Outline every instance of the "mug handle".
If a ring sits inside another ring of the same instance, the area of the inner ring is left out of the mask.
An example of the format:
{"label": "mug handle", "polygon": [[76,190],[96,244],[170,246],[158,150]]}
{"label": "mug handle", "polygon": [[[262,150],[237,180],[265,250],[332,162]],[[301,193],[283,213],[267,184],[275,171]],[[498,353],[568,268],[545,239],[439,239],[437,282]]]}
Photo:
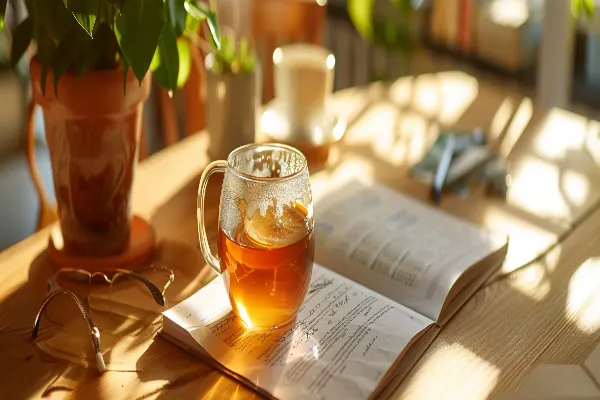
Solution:
{"label": "mug handle", "polygon": [[219,259],[212,254],[209,245],[205,227],[204,210],[205,196],[209,178],[213,173],[218,172],[225,173],[227,161],[222,160],[218,160],[210,163],[204,170],[201,176],[199,185],[197,203],[197,214],[198,232],[201,249],[206,262],[217,274],[221,274],[221,271]]}

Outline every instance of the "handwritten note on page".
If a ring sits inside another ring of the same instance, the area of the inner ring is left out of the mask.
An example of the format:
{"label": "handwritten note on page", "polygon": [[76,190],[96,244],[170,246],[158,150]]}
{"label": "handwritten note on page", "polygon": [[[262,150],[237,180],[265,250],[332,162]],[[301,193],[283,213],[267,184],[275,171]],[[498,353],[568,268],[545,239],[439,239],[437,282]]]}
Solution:
{"label": "handwritten note on page", "polygon": [[352,263],[336,262],[326,263],[316,258],[327,267],[376,291],[434,320],[438,317],[448,293],[459,276],[469,267],[492,252],[498,244],[491,234],[478,226],[463,221],[380,185],[363,183],[357,181],[340,188],[315,206],[315,224],[318,255],[321,246],[339,255],[341,259],[352,259]]}
{"label": "handwritten note on page", "polygon": [[254,331],[246,329],[232,311],[222,280],[219,276],[192,297],[165,312],[165,316],[189,332],[205,351],[224,366],[281,399],[366,399],[412,338],[434,322],[358,284],[315,264],[310,287],[296,322],[291,328],[268,331]]}

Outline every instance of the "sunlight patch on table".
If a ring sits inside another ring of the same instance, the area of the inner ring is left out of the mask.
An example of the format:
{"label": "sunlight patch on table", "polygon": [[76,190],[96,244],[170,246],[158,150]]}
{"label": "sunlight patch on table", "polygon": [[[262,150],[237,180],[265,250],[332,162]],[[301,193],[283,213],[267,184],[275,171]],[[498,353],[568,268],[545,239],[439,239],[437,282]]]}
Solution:
{"label": "sunlight patch on table", "polygon": [[[162,206],[170,200],[171,196],[178,192],[192,181],[197,181],[199,175],[210,161],[206,153],[208,145],[208,134],[197,134],[189,137],[153,155],[142,162],[136,172],[136,177],[133,184],[132,197],[133,208],[138,215],[144,218],[151,219],[154,213]],[[161,190],[149,192],[150,187],[159,188]],[[178,162],[174,163],[172,157],[176,157]],[[164,196],[169,193],[169,197]]]}
{"label": "sunlight patch on table", "polygon": [[550,293],[551,285],[547,275],[547,271],[543,263],[535,263],[518,272],[510,282],[511,287],[517,290],[521,293],[536,301],[541,301]]}
{"label": "sunlight patch on table", "polygon": [[560,183],[559,168],[555,165],[532,156],[526,156],[521,159],[512,172],[512,184],[507,199],[510,204],[515,207],[529,212],[543,218],[549,218],[553,220],[568,220],[571,214],[561,191]]}
{"label": "sunlight patch on table", "polygon": [[553,108],[548,114],[539,133],[536,137],[533,148],[546,158],[555,160],[562,159],[566,156],[568,150],[579,150],[583,148],[587,133],[587,119],[578,115],[559,109]]}
{"label": "sunlight patch on table", "polygon": [[580,173],[570,169],[568,169],[563,172],[561,182],[561,187],[566,198],[570,203],[576,206],[583,206],[588,198],[590,191],[590,183],[586,176]]}
{"label": "sunlight patch on table", "polygon": [[559,264],[560,259],[562,252],[562,245],[557,245],[548,251],[544,258],[545,268],[548,274],[550,274],[554,272]]}
{"label": "sunlight patch on table", "polygon": [[479,90],[477,79],[463,72],[457,71],[447,71],[434,74],[426,74],[417,76],[413,81],[412,96],[412,105],[416,111],[427,117],[432,118],[443,124],[455,124],[477,97]]}
{"label": "sunlight patch on table", "polygon": [[505,261],[502,267],[502,272],[507,273],[534,259],[549,247],[556,239],[556,235],[520,218],[516,217],[508,212],[498,208],[488,207],[483,217],[483,224],[491,230],[509,235],[509,240],[508,253]]}
{"label": "sunlight patch on table", "polygon": [[596,121],[590,121],[588,133],[585,145],[585,148],[594,161],[596,165],[600,165],[600,123]]}
{"label": "sunlight patch on table", "polygon": [[496,385],[500,372],[498,368],[463,346],[457,343],[448,343],[443,341],[438,344],[434,344],[414,373],[406,380],[403,392],[407,397],[422,399],[484,399],[491,393]]}
{"label": "sunlight patch on table", "polygon": [[587,260],[577,269],[571,278],[569,283],[566,308],[571,314],[570,319],[583,331],[587,333],[594,333],[600,326],[600,258],[595,257]]}
{"label": "sunlight patch on table", "polygon": [[407,162],[411,164],[418,162],[424,155],[431,142],[428,138],[429,127],[427,121],[417,113],[408,113],[400,117],[397,135],[403,139],[399,141],[394,146],[387,149],[389,155],[396,150],[396,146],[400,146],[404,145],[406,153],[402,160],[390,157],[397,164],[403,161]]}
{"label": "sunlight patch on table", "polygon": [[346,144],[354,145],[368,143],[378,139],[382,135],[388,134],[388,132],[394,133],[395,122],[398,114],[397,108],[390,104],[379,102],[374,104],[369,105],[370,107],[359,119],[353,122],[346,132],[344,140]]}
{"label": "sunlight patch on table", "polygon": [[388,93],[389,98],[396,104],[400,106],[408,106],[411,102],[412,96],[414,88],[414,81],[416,78],[412,76],[407,77],[403,77],[393,82],[390,86]]}
{"label": "sunlight patch on table", "polygon": [[502,133],[506,128],[510,120],[512,115],[515,108],[513,102],[513,100],[507,97],[502,102],[496,111],[490,125],[489,135],[490,141],[494,142],[499,139]]}
{"label": "sunlight patch on table", "polygon": [[[233,400],[238,398],[238,390],[240,385],[226,376],[221,374],[220,373],[216,381],[212,384],[212,388],[202,397],[207,400],[218,399],[224,399],[224,393],[228,393],[229,398]],[[234,394],[230,393],[230,385],[236,385]],[[247,394],[246,392],[241,394]]]}
{"label": "sunlight patch on table", "polygon": [[524,98],[517,109],[504,137],[499,145],[499,155],[506,158],[511,153],[517,142],[525,130],[531,119],[533,114],[533,102],[528,98]]}
{"label": "sunlight patch on table", "polygon": [[374,180],[373,175],[373,166],[371,162],[363,158],[355,156],[351,156],[335,168],[315,174],[311,178],[312,196],[315,203],[342,187],[351,181],[357,180],[360,182],[371,182]]}

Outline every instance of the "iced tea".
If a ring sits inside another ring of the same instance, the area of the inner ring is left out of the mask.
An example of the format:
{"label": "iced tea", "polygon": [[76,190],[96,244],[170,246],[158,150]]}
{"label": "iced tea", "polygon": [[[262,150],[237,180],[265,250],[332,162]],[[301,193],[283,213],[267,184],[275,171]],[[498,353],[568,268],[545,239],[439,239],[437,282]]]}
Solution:
{"label": "iced tea", "polygon": [[271,205],[264,214],[258,210],[249,218],[244,218],[241,224],[232,232],[219,231],[218,248],[221,268],[233,309],[248,328],[271,328],[280,327],[293,321],[303,301],[310,282],[314,253],[313,231],[305,208],[298,204],[293,204],[278,211]]}

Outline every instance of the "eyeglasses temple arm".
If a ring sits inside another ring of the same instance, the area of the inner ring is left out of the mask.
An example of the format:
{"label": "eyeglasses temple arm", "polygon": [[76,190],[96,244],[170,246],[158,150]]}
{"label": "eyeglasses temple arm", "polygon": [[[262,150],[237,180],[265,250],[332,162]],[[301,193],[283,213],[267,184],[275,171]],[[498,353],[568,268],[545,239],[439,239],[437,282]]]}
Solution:
{"label": "eyeglasses temple arm", "polygon": [[165,299],[163,294],[161,290],[151,281],[147,278],[135,272],[131,272],[129,275],[143,283],[149,290],[156,303],[162,306],[165,306]]}
{"label": "eyeglasses temple arm", "polygon": [[39,326],[42,314],[49,303],[56,297],[61,294],[67,295],[75,301],[89,328],[93,347],[96,354],[96,362],[99,372],[105,372],[105,364],[100,347],[100,332],[94,325],[88,310],[87,310],[83,304],[75,294],[69,290],[62,289],[52,293],[50,296],[48,296],[42,305],[35,318],[31,336],[32,340],[36,338],[39,330]]}

